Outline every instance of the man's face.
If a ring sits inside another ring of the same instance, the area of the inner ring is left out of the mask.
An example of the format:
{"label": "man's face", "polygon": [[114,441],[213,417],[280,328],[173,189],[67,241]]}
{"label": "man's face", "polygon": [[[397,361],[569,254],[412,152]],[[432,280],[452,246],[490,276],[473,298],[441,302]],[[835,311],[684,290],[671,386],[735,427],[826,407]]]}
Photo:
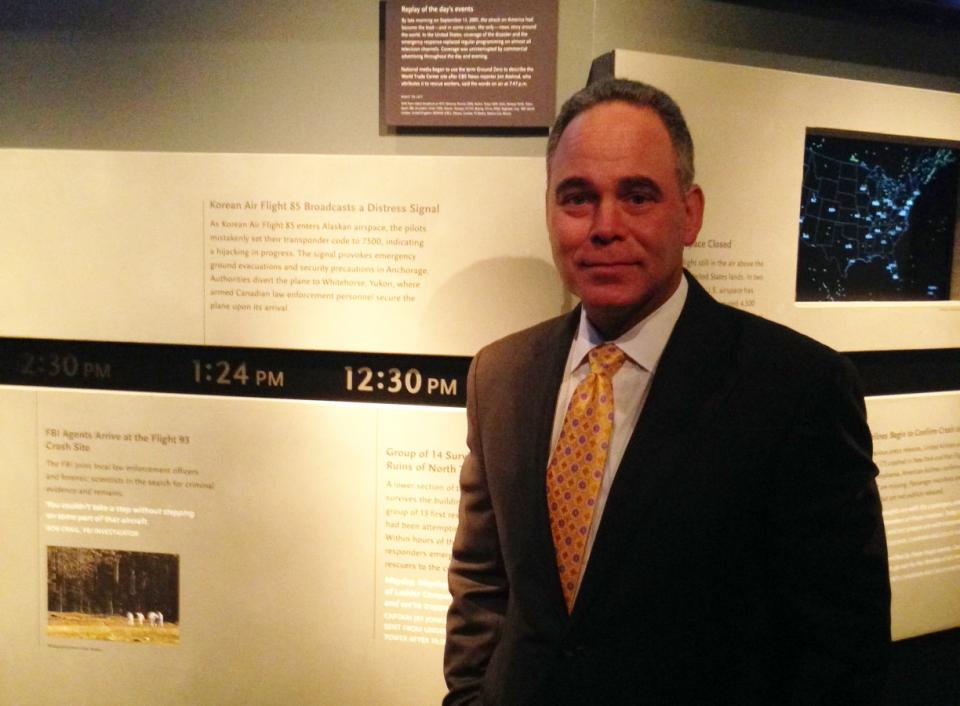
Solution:
{"label": "man's face", "polygon": [[682,275],[682,249],[694,242],[702,222],[703,196],[698,186],[683,190],[678,182],[676,157],[668,132],[656,112],[620,101],[601,103],[585,111],[568,124],[549,163],[546,202],[547,222],[555,263],[568,288],[580,298],[590,320],[603,334],[614,338],[658,308],[676,290]]}

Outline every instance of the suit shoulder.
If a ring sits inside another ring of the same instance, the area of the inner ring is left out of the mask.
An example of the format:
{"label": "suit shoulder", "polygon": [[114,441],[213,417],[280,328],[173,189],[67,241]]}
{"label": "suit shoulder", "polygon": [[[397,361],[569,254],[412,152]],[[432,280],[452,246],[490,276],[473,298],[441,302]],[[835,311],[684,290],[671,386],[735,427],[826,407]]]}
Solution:
{"label": "suit shoulder", "polygon": [[690,289],[688,296],[688,307],[681,316],[684,330],[693,332],[683,339],[687,344],[706,345],[718,341],[731,341],[730,333],[741,358],[751,358],[762,369],[768,365],[780,367],[785,373],[793,373],[795,367],[808,370],[812,367],[848,362],[844,356],[820,342],[787,326],[719,302],[709,295],[689,273]]}
{"label": "suit shoulder", "polygon": [[486,345],[478,351],[474,359],[474,364],[482,363],[484,367],[492,366],[496,368],[511,367],[521,361],[526,361],[557,345],[569,346],[569,338],[576,324],[576,319],[572,319],[573,315],[568,313],[539,323],[508,335]]}
{"label": "suit shoulder", "polygon": [[787,326],[762,317],[758,315],[724,305],[739,321],[745,335],[758,340],[779,344],[787,348],[795,348],[808,354],[821,355],[829,357],[839,355],[835,350],[811,337],[797,331]]}
{"label": "suit shoulder", "polygon": [[785,374],[796,375],[799,380],[812,375],[822,374],[826,371],[842,369],[852,374],[853,367],[848,358],[825,344],[784,325],[744,311],[725,306],[731,317],[738,323],[741,339],[741,350],[754,360],[754,364],[762,367],[775,366]]}

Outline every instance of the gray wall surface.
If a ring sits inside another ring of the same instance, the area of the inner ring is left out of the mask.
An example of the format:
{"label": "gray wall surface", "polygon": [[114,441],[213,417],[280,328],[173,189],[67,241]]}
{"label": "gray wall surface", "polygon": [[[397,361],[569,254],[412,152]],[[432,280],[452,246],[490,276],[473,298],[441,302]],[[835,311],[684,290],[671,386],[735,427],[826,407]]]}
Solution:
{"label": "gray wall surface", "polygon": [[[541,155],[545,137],[526,134],[400,134],[383,124],[380,107],[382,62],[381,3],[377,0],[338,0],[267,3],[244,0],[131,3],[120,0],[47,1],[0,6],[0,147],[168,151],[356,154]],[[863,3],[735,2],[712,0],[559,0],[558,102],[584,84],[592,58],[614,49],[623,48],[960,92],[960,64],[955,56],[960,25],[883,9],[867,13]]]}

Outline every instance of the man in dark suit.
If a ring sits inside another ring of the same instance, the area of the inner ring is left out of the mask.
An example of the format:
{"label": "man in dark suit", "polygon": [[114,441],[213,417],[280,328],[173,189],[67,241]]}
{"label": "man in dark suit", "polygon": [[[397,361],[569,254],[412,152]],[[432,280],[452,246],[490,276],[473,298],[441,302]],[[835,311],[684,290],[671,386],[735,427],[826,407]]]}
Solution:
{"label": "man in dark suit", "polygon": [[[547,221],[557,270],[582,304],[571,313],[500,340],[477,353],[468,378],[468,456],[462,468],[460,518],[448,577],[453,600],[448,617],[445,670],[449,691],[444,704],[723,704],[746,705],[878,703],[889,640],[889,589],[884,532],[862,396],[850,363],[832,350],[781,326],[715,302],[682,266],[682,249],[694,243],[701,225],[705,196],[693,182],[693,146],[682,115],[670,97],[648,86],[619,79],[590,85],[565,104],[548,141]],[[595,432],[601,440],[571,462],[564,459]],[[583,414],[594,415],[583,434]]]}

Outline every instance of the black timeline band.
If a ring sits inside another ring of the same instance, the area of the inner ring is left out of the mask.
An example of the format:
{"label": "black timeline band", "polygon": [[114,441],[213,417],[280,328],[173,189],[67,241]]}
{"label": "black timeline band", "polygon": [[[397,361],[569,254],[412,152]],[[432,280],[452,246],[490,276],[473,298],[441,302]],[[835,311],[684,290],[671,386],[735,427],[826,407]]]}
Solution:
{"label": "black timeline band", "polygon": [[465,381],[470,359],[466,357],[232,347],[15,338],[0,338],[0,384],[39,386],[61,388],[113,390],[267,398],[366,402],[461,407],[465,405]]}
{"label": "black timeline band", "polygon": [[[465,405],[465,381],[470,357],[237,347],[82,341],[52,339],[0,338],[0,384],[266,398],[366,402],[461,407]],[[960,348],[941,349],[850,352],[846,354],[858,369],[867,396],[950,391],[960,391]]]}

